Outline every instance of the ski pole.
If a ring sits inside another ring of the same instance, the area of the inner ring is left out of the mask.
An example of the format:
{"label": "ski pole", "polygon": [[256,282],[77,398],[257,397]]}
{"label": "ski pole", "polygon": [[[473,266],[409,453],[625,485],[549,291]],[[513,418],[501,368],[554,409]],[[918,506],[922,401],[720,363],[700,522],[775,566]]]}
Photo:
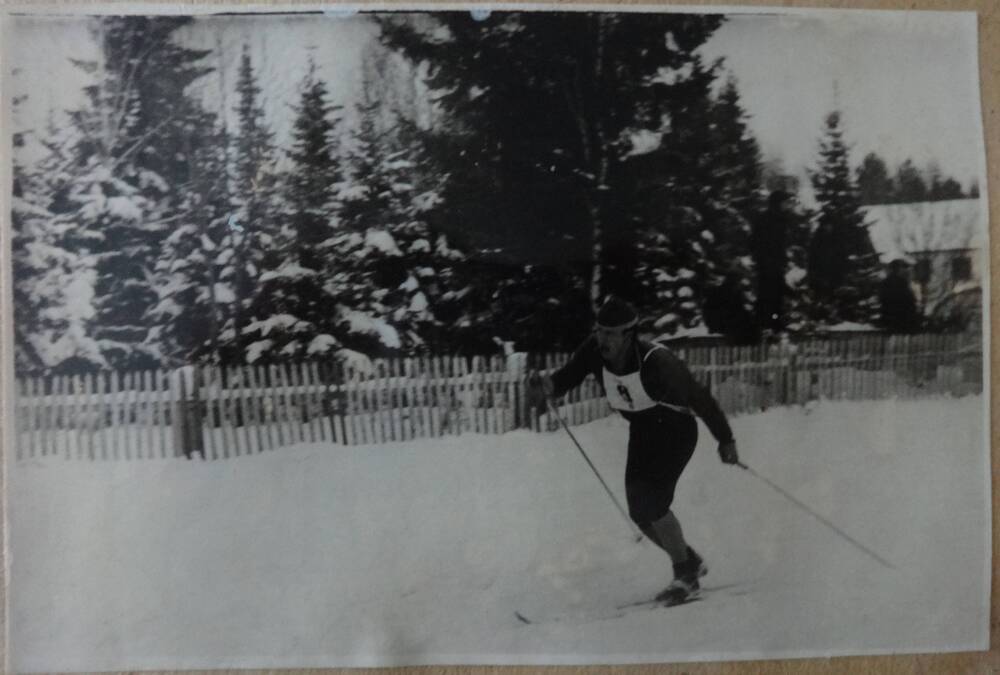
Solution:
{"label": "ski pole", "polygon": [[841,537],[859,549],[873,558],[881,564],[891,569],[897,569],[894,565],[887,561],[859,542],[848,535],[838,527],[822,516],[811,509],[785,490],[757,472],[742,462],[736,462],[737,466],[755,476],[797,506],[811,515],[832,530]]}
{"label": "ski pole", "polygon": [[641,540],[643,535],[637,529],[611,490],[574,435],[571,431],[563,418],[556,410],[552,404],[551,400],[546,396],[546,403],[550,414],[556,417],[563,429],[571,439],[617,508],[619,512],[628,524],[637,542]]}

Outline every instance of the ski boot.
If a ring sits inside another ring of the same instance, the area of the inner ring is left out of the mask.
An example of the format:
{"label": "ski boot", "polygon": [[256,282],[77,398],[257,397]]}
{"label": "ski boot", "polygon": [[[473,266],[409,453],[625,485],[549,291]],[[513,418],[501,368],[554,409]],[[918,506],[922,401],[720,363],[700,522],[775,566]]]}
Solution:
{"label": "ski boot", "polygon": [[675,578],[668,587],[659,593],[655,599],[668,607],[684,603],[698,598],[700,594],[699,578],[705,576],[708,571],[703,559],[688,545],[687,551],[688,555],[687,560],[673,566]]}

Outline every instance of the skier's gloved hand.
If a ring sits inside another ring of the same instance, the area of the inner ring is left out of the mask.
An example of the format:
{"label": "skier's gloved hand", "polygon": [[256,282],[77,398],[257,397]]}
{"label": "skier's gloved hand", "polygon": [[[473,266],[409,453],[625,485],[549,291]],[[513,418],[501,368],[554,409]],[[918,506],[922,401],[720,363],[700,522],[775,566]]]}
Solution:
{"label": "skier's gloved hand", "polygon": [[730,440],[719,443],[718,452],[722,462],[728,464],[735,464],[739,462],[739,457],[736,446],[735,440]]}

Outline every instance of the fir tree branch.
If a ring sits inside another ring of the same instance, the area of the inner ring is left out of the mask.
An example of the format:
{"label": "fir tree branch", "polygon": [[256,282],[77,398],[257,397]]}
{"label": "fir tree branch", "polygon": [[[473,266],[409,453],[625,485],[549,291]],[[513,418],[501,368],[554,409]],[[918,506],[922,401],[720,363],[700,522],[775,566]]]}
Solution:
{"label": "fir tree branch", "polygon": [[153,136],[162,128],[177,117],[177,113],[173,112],[162,121],[139,138],[112,163],[110,170],[113,171],[125,160],[132,154],[139,149]]}

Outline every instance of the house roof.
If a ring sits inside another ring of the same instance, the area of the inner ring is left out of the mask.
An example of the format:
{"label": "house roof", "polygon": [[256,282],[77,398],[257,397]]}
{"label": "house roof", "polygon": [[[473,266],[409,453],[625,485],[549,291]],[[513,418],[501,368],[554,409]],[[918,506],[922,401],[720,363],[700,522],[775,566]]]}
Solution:
{"label": "house roof", "polygon": [[976,249],[983,249],[987,240],[985,234],[987,219],[984,203],[978,198],[942,201],[879,205],[865,207],[871,240],[882,261],[887,262],[916,253]]}

